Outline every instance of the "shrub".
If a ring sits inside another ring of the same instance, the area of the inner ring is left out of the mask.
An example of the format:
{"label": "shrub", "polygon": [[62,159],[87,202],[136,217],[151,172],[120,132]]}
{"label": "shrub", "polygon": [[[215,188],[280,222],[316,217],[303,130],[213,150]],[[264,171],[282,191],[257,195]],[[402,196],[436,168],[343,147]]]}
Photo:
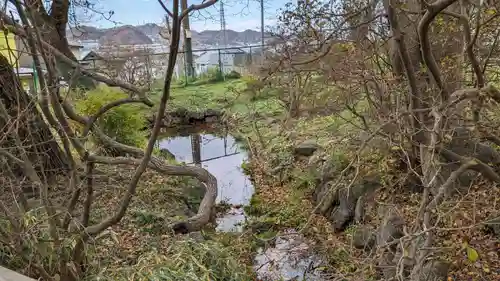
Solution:
{"label": "shrub", "polygon": [[224,76],[228,79],[237,79],[241,78],[241,74],[238,72],[233,70]]}
{"label": "shrub", "polygon": [[266,88],[263,82],[256,77],[254,76],[243,76],[242,80],[246,86],[243,92],[250,100],[251,101],[255,101],[260,99],[264,97],[266,93]]}
{"label": "shrub", "polygon": [[[106,134],[110,137],[121,143],[142,148],[146,143],[146,132],[142,131],[146,124],[146,119],[141,105],[135,104],[126,104],[113,108],[100,117],[97,124],[103,131]],[[106,86],[100,86],[95,89],[86,93],[84,98],[76,101],[76,107],[80,114],[89,115],[93,115],[104,105],[117,100],[122,99],[128,96],[120,90]],[[105,152],[116,155],[116,151],[105,150]],[[99,140],[94,139],[95,144],[100,145]]]}
{"label": "shrub", "polygon": [[207,82],[212,83],[219,82],[223,80],[223,77],[221,72],[218,66],[214,67],[210,67],[207,71],[200,74],[200,79]]}

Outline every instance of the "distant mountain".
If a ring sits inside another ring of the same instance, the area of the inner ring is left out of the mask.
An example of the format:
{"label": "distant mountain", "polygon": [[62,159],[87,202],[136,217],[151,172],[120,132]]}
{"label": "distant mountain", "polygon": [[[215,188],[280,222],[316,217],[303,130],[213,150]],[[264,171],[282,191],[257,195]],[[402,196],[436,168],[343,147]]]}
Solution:
{"label": "distant mountain", "polygon": [[140,29],[133,26],[121,26],[119,27],[113,28],[106,31],[99,40],[99,45],[125,45],[148,44],[152,44],[153,40],[149,37],[142,31]]}
{"label": "distant mountain", "polygon": [[[127,44],[149,44],[163,40],[159,35],[160,30],[164,28],[154,23],[149,23],[142,25],[134,26],[128,25],[105,29],[101,29],[90,26],[80,26],[72,28],[68,32],[68,38],[71,40],[92,40],[99,41],[100,44],[115,44],[120,45]],[[231,45],[243,44],[244,45],[261,43],[261,33],[253,30],[246,30],[242,32],[238,32],[233,30],[226,30],[226,44]],[[208,30],[199,32],[192,30],[192,39],[194,45],[223,45],[224,41],[223,32],[219,30]]]}
{"label": "distant mountain", "polygon": [[100,29],[92,26],[88,26],[83,25],[79,26],[70,28],[67,32],[67,37],[71,39],[78,40],[98,40],[103,36],[107,29]]}
{"label": "distant mountain", "polygon": [[159,34],[160,30],[164,28],[154,23],[147,23],[147,24],[135,26],[135,28],[136,28],[148,36],[155,37]]}

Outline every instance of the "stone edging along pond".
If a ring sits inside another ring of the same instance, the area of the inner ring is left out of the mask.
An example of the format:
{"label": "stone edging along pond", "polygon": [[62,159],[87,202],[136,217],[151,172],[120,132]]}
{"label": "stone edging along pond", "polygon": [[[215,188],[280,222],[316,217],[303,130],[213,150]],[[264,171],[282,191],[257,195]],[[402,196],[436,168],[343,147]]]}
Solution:
{"label": "stone edging along pond", "polygon": [[[162,121],[162,127],[171,127],[190,126],[206,124],[213,124],[222,122],[223,113],[224,112],[212,109],[208,109],[203,111],[190,111],[184,108],[180,108],[173,111],[167,111]],[[151,128],[155,119],[155,114],[147,117],[149,127],[150,126]]]}

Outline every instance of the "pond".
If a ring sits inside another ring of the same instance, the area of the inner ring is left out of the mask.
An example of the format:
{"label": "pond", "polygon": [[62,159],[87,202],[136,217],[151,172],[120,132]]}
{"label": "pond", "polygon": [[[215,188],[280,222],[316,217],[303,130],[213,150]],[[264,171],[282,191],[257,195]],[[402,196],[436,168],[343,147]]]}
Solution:
{"label": "pond", "polygon": [[[217,203],[224,202],[231,205],[230,210],[217,219],[217,230],[225,232],[242,232],[246,217],[242,207],[248,205],[254,192],[254,188],[250,180],[242,171],[241,164],[245,162],[248,156],[246,152],[240,148],[233,137],[229,135],[219,136],[209,134],[192,133],[185,135],[169,137],[159,141],[159,147],[168,149],[175,157],[177,161],[192,165],[200,165],[211,173],[217,178],[218,186]],[[292,229],[287,231],[275,240],[274,246],[259,250],[255,258],[254,270],[260,280],[303,280],[326,280],[316,268],[322,264],[321,260],[312,251],[310,245],[303,236]]]}
{"label": "pond", "polygon": [[253,186],[251,182],[241,169],[241,165],[247,158],[247,153],[237,145],[235,139],[229,135],[223,137],[219,137],[211,134],[192,134],[187,136],[176,136],[159,141],[159,147],[168,149],[175,157],[177,161],[189,164],[198,164],[206,169],[216,177],[218,184],[218,190],[217,203],[224,202],[231,205],[231,209],[222,217],[218,218],[217,225],[217,230],[226,232],[241,231],[241,224],[246,220],[242,206],[248,205],[253,194],[254,190]]}

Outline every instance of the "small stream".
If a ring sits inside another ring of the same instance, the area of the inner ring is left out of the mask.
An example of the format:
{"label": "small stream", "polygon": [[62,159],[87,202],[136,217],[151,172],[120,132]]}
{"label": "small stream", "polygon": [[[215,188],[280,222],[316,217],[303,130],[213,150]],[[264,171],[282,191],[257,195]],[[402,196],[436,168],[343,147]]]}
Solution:
{"label": "small stream", "polygon": [[[216,177],[218,182],[218,190],[217,203],[224,202],[231,206],[228,212],[217,218],[217,231],[226,232],[241,232],[246,219],[243,206],[248,205],[254,192],[254,188],[250,180],[242,171],[241,164],[245,162],[248,156],[246,152],[240,148],[233,137],[229,135],[222,137],[209,134],[189,134],[165,138],[159,141],[159,147],[168,149],[175,157],[177,161],[193,165],[197,164],[206,169]],[[260,249],[255,258],[254,268],[260,281],[293,280],[306,280],[319,281],[324,280],[314,268],[319,266],[321,262],[317,256],[311,253],[310,247],[304,237],[293,230],[289,230],[282,236],[277,238],[274,246],[266,249]]]}

